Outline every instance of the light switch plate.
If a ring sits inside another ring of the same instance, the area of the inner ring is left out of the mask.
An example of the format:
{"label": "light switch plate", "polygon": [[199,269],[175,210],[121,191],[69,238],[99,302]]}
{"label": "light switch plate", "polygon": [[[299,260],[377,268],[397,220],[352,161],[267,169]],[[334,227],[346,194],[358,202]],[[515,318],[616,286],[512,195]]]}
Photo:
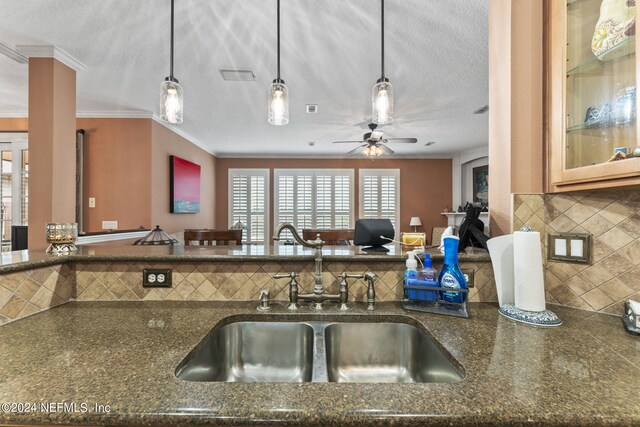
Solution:
{"label": "light switch plate", "polygon": [[90,197],[88,201],[88,204],[89,208],[95,208],[96,206],[96,198]]}
{"label": "light switch plate", "polygon": [[118,228],[118,221],[102,221],[102,229],[107,230],[117,230]]}
{"label": "light switch plate", "polygon": [[592,236],[590,234],[572,233],[565,233],[557,234],[549,233],[547,249],[548,255],[548,259],[558,261],[589,264],[591,261]]}

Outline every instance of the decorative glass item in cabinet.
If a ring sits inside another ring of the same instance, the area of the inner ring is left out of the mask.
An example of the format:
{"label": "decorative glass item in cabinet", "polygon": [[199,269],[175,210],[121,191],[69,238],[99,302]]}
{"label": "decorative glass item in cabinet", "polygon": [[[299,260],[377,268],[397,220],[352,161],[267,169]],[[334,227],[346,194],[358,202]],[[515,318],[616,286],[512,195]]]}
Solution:
{"label": "decorative glass item in cabinet", "polygon": [[636,9],[634,0],[569,0],[567,4],[567,75],[566,106],[567,110],[565,168],[570,169],[621,160],[630,155],[638,145],[636,129],[636,88],[635,25]]}

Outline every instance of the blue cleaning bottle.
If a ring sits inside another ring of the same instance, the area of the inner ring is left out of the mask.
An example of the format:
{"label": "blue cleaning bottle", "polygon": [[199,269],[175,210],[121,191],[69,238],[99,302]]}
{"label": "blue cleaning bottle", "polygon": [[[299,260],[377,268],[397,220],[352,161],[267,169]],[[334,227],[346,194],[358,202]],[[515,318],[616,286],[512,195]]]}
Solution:
{"label": "blue cleaning bottle", "polygon": [[[455,236],[447,236],[443,238],[445,251],[443,267],[439,277],[440,286],[444,288],[467,289],[467,284],[463,274],[459,267],[458,256],[459,237]],[[465,293],[443,291],[443,298],[446,302],[461,303],[467,299]]]}

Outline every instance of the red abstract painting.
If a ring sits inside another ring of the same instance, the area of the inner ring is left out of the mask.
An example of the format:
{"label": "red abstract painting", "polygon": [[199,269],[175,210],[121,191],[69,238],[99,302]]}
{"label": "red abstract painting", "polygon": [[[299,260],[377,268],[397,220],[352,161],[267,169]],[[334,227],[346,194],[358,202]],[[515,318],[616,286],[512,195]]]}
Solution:
{"label": "red abstract painting", "polygon": [[170,213],[200,213],[200,165],[191,162],[175,156],[170,156]]}

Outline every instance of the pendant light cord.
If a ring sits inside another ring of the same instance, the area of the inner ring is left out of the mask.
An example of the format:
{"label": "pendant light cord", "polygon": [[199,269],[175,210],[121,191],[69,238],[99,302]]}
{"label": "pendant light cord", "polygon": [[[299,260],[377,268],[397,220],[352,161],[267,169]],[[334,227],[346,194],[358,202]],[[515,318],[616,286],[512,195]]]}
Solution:
{"label": "pendant light cord", "polygon": [[170,53],[170,76],[173,80],[173,66],[174,60],[173,62],[174,54],[174,0],[171,0],[171,27],[170,33],[171,31]]}
{"label": "pendant light cord", "polygon": [[280,0],[277,0],[277,79],[279,83],[281,81],[280,64]]}
{"label": "pendant light cord", "polygon": [[384,81],[385,77],[385,70],[384,65],[385,67],[384,54],[384,4],[384,0],[381,0],[381,80]]}

